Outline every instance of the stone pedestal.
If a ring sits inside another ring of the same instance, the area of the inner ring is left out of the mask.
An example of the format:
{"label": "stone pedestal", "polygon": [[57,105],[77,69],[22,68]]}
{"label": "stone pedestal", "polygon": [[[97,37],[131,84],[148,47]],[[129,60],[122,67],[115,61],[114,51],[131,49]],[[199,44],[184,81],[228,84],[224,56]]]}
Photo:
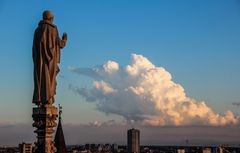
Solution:
{"label": "stone pedestal", "polygon": [[34,153],[55,153],[56,151],[52,138],[52,134],[54,133],[54,129],[53,128],[57,126],[56,120],[58,115],[58,108],[52,105],[46,105],[44,106],[33,107],[33,113],[32,115],[34,122],[32,126],[38,128],[33,132],[37,133],[37,142],[35,143],[36,147]]}

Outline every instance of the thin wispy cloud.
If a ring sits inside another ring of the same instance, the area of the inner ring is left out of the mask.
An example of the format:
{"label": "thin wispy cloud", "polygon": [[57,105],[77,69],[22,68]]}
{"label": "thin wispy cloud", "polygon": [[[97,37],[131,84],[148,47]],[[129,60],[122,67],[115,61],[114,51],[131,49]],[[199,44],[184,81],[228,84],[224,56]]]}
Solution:
{"label": "thin wispy cloud", "polygon": [[[154,126],[144,126],[138,125],[134,127],[140,129],[141,133],[141,145],[162,145],[164,144],[169,145],[173,144],[180,145],[185,145],[185,140],[188,139],[190,144],[194,145],[204,144],[208,145],[229,144],[239,144],[240,138],[240,127],[221,127],[199,126],[183,126],[179,127],[171,126],[158,127]],[[66,145],[93,143],[114,143],[126,145],[127,143],[127,130],[133,126],[123,124],[119,124],[112,120],[103,122],[97,121],[88,123],[76,124],[62,124],[65,138]],[[0,145],[4,144],[17,146],[22,141],[29,143],[33,143],[36,139],[36,134],[33,133],[34,129],[31,125],[31,123],[26,124],[12,124],[12,128],[0,128]]]}
{"label": "thin wispy cloud", "polygon": [[13,123],[5,122],[0,122],[0,129],[5,128],[10,128],[14,126],[14,124]]}
{"label": "thin wispy cloud", "polygon": [[240,102],[233,102],[232,105],[235,106],[240,107]]}

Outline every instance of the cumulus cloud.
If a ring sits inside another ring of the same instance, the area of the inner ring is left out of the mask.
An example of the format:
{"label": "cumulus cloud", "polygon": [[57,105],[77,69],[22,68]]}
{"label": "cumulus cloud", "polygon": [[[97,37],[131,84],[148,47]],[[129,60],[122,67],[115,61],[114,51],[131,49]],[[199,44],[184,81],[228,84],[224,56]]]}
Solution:
{"label": "cumulus cloud", "polygon": [[74,91],[84,97],[87,101],[96,103],[97,109],[108,114],[116,114],[124,117],[128,121],[132,121],[146,125],[158,126],[169,125],[211,125],[215,126],[234,125],[239,123],[239,116],[235,116],[232,111],[227,111],[223,114],[218,114],[203,101],[197,101],[194,99],[186,96],[184,89],[180,84],[174,82],[170,73],[162,67],[155,66],[145,57],[141,55],[133,54],[131,56],[132,62],[128,65],[124,67],[120,67],[118,63],[114,61],[108,61],[102,65],[91,68],[71,68],[70,70],[76,73],[90,77],[93,79],[93,83],[92,88],[69,87]]}

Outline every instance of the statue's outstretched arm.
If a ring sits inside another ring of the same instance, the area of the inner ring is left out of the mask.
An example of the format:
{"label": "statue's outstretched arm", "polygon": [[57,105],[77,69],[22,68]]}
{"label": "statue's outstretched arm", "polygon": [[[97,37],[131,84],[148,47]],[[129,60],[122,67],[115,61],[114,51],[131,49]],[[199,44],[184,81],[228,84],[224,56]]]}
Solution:
{"label": "statue's outstretched arm", "polygon": [[59,42],[60,48],[64,48],[66,44],[67,40],[67,33],[64,32],[61,40],[59,37],[60,42],[59,40]]}

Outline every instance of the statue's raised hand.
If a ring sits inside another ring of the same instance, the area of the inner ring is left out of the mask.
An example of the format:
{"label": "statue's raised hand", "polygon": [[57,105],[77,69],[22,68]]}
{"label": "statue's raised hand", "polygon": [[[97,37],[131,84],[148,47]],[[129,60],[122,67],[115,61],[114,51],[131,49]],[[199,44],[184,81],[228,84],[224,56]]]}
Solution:
{"label": "statue's raised hand", "polygon": [[67,41],[67,33],[65,31],[62,36],[62,40]]}

